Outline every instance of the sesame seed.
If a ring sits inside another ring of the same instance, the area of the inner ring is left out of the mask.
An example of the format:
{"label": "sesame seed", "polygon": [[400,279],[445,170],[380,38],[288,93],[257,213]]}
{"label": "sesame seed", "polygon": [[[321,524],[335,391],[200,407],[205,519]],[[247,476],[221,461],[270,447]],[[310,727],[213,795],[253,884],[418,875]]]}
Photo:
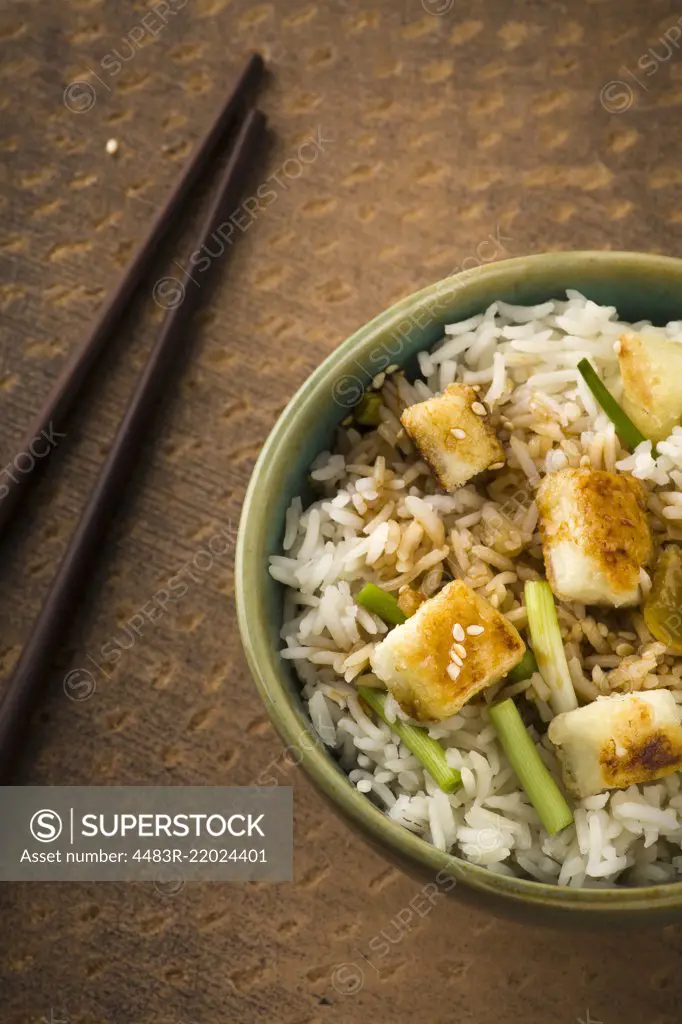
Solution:
{"label": "sesame seed", "polygon": [[388,375],[389,374],[395,373],[399,368],[398,364],[390,364],[386,369],[385,373]]}
{"label": "sesame seed", "polygon": [[501,461],[500,462],[496,462],[492,464],[488,467],[492,470],[498,470],[504,468],[505,463]]}
{"label": "sesame seed", "polygon": [[461,668],[463,665],[463,661],[456,652],[453,647],[450,652],[450,658],[453,663],[457,666]]}
{"label": "sesame seed", "polygon": [[452,633],[455,640],[459,642],[463,641],[465,637],[465,633],[463,628],[461,624],[457,623],[453,627]]}
{"label": "sesame seed", "polygon": [[459,643],[455,643],[452,650],[458,654],[462,659],[466,657],[467,653],[466,649],[463,645]]}
{"label": "sesame seed", "polygon": [[372,385],[375,389],[380,389],[384,382],[386,374],[383,372],[381,372],[373,378]]}
{"label": "sesame seed", "polygon": [[111,137],[106,143],[105,147],[107,154],[111,155],[115,155],[119,148],[119,144],[117,140]]}
{"label": "sesame seed", "polygon": [[482,403],[478,402],[474,402],[471,407],[472,411],[476,414],[480,416],[487,416],[487,411],[485,407]]}
{"label": "sesame seed", "polygon": [[484,627],[480,625],[472,625],[468,626],[466,631],[468,635],[472,636],[476,636],[480,635],[484,633]]}
{"label": "sesame seed", "polygon": [[461,668],[455,664],[451,663],[448,667],[447,672],[451,679],[456,680],[460,674]]}
{"label": "sesame seed", "polygon": [[461,440],[466,438],[466,432],[460,428],[452,428],[451,432],[457,439]]}

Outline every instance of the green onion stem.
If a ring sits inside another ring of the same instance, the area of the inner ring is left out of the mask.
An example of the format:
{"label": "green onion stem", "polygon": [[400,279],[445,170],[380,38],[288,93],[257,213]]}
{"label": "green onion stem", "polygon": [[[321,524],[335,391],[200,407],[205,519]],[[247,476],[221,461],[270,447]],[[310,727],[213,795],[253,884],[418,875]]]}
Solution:
{"label": "green onion stem", "polygon": [[358,693],[365,702],[392,730],[419,761],[432,777],[441,790],[451,794],[461,783],[461,773],[447,764],[444,750],[437,741],[431,738],[425,730],[399,720],[390,723],[385,714],[384,707],[387,694],[370,687],[358,686]]}
{"label": "green onion stem", "polygon": [[512,684],[520,682],[531,677],[534,673],[538,671],[538,665],[531,648],[527,648],[520,662],[505,676],[505,684]]}
{"label": "green onion stem", "polygon": [[358,403],[353,409],[353,418],[359,425],[375,427],[380,424],[381,418],[379,413],[382,403],[381,395],[377,392],[369,391],[364,393]]}
{"label": "green onion stem", "polygon": [[[583,358],[577,365],[578,369],[590,390],[603,410],[614,424],[617,434],[625,446],[632,450],[647,439],[635,425],[606,387],[595,369],[587,358]],[[656,449],[652,445],[652,456],[657,457]]]}
{"label": "green onion stem", "polygon": [[556,714],[575,709],[578,703],[566,658],[555,605],[551,589],[547,581],[526,581],[524,592],[533,649],[540,673],[551,692],[550,703]]}
{"label": "green onion stem", "polygon": [[551,836],[573,823],[573,814],[552,776],[544,764],[531,737],[526,728],[513,700],[508,699],[488,708],[489,716],[499,740],[522,787],[538,814],[544,827]]}
{"label": "green onion stem", "polygon": [[397,599],[390,593],[372,583],[366,583],[356,597],[357,603],[378,616],[387,624],[393,626],[403,624],[406,620],[406,616],[399,607]]}

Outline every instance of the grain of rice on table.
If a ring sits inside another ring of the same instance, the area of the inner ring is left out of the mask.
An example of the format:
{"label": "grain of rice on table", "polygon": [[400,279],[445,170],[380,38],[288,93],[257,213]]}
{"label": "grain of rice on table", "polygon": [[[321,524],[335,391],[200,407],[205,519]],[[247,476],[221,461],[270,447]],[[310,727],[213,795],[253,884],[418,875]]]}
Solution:
{"label": "grain of rice on table", "polygon": [[[354,601],[364,582],[372,581],[395,594],[404,585],[423,581],[427,595],[453,575],[484,595],[524,633],[527,627],[523,582],[544,577],[535,493],[545,474],[582,466],[634,474],[647,488],[652,526],[659,540],[678,539],[682,508],[682,427],[676,427],[654,455],[650,441],[628,453],[576,368],[586,355],[616,399],[623,395],[616,347],[621,334],[644,327],[670,339],[682,337],[682,323],[658,329],[619,322],[615,308],[599,306],[573,290],[565,298],[523,308],[499,301],[462,323],[445,325],[443,339],[418,357],[420,376],[412,382],[396,371],[376,381],[383,400],[380,427],[362,433],[353,425],[339,428],[334,451],[319,454],[309,474],[319,497],[307,508],[295,497],[286,514],[282,554],[271,558],[270,573],[285,586],[283,657],[295,665],[313,726],[359,790],[381,807],[392,820],[440,848],[493,871],[574,887],[670,882],[682,878],[682,792],[679,775],[571,802],[576,822],[550,838],[514,776],[487,716],[487,701],[512,693],[535,705],[538,723],[550,721],[549,690],[539,674],[505,690],[501,683],[428,731],[443,746],[448,765],[461,771],[462,785],[452,795],[442,792],[388,726],[364,713],[354,689],[358,683],[378,685],[368,668],[371,652],[387,633],[386,624]],[[639,609],[590,608],[557,600],[570,674],[581,702],[622,690],[668,687],[682,705],[682,659],[668,656],[653,640]],[[403,408],[436,395],[454,381],[476,385],[506,452],[506,466],[495,480],[473,479],[449,496],[443,494],[399,422]],[[544,764],[560,780],[556,754],[545,733],[529,727]],[[390,696],[385,707],[390,722],[406,716]],[[520,553],[503,545],[521,537]]]}

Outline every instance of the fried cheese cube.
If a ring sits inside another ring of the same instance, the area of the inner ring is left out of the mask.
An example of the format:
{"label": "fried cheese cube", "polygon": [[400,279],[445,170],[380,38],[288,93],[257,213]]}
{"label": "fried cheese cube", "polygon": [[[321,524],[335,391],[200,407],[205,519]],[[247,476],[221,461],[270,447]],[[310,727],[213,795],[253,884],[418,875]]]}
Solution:
{"label": "fried cheese cube", "polygon": [[652,553],[652,535],[647,517],[645,492],[640,482],[626,474],[595,470],[567,468],[547,475],[538,490],[537,501],[546,573],[554,594],[561,599],[591,604],[621,606],[638,604],[640,598],[640,569],[650,560]]}
{"label": "fried cheese cube", "polygon": [[470,479],[493,465],[504,465],[505,453],[489,420],[489,415],[472,386],[456,383],[448,386],[441,395],[407,407],[402,414],[401,423],[434,474],[440,486],[447,491],[454,491]]}
{"label": "fried cheese cube", "polygon": [[549,740],[556,746],[566,789],[579,798],[584,798],[609,789],[618,789],[655,780],[682,769],[682,728],[679,709],[671,692],[667,688],[599,698],[590,704],[558,715],[551,722],[548,729]]}
{"label": "fried cheese cube", "polygon": [[658,334],[646,333],[623,335],[620,339],[618,355],[623,385],[623,408],[646,438],[657,441],[667,438],[682,417],[682,341],[664,338]]}
{"label": "fried cheese cube", "polygon": [[375,649],[370,659],[373,672],[386,686],[407,714],[419,721],[441,720],[454,714],[469,700],[510,671],[524,655],[525,645],[514,626],[489,603],[461,581],[453,581],[423,603],[405,623],[394,628]]}

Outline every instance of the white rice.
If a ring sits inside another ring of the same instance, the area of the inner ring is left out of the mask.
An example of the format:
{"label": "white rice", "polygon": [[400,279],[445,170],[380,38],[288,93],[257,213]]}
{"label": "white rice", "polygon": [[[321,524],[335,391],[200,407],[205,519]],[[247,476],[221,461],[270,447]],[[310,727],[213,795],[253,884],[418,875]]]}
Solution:
{"label": "white rice", "polygon": [[[653,458],[649,441],[628,454],[577,372],[577,362],[587,354],[616,398],[622,393],[616,349],[619,334],[645,325],[619,323],[615,308],[599,306],[570,289],[566,301],[549,301],[531,308],[496,302],[484,313],[445,327],[443,340],[418,357],[421,377],[409,384],[400,372],[381,376],[381,426],[363,436],[351,426],[339,430],[334,452],[323,452],[314,462],[310,476],[322,495],[305,510],[298,496],[287,511],[282,554],[271,558],[270,573],[286,587],[282,656],[295,664],[314,728],[346,771],[352,784],[383,808],[391,819],[437,846],[491,870],[573,887],[654,884],[682,878],[682,792],[679,775],[574,802],[575,824],[553,837],[546,834],[496,740],[486,709],[488,701],[521,693],[534,704],[542,721],[550,721],[549,692],[539,673],[511,688],[497,684],[450,719],[433,724],[428,732],[443,745],[448,763],[462,773],[462,785],[452,796],[443,793],[385,723],[372,721],[361,708],[353,685],[377,683],[368,672],[370,654],[388,628],[354,601],[359,588],[369,579],[393,592],[417,579],[427,596],[441,585],[444,568],[481,592],[521,630],[527,625],[522,598],[524,580],[538,578],[542,570],[534,493],[544,473],[581,465],[630,472],[648,488],[653,527],[661,539],[682,539],[682,427],[675,427]],[[440,495],[431,474],[399,427],[402,408],[440,391],[455,379],[479,385],[507,454],[507,465],[486,488],[470,483],[451,495]],[[557,602],[570,673],[581,701],[623,689],[668,686],[682,705],[682,662],[653,641],[637,609],[596,617],[582,606]],[[549,740],[533,732],[540,756],[558,780],[558,766]],[[406,716],[390,696],[385,709],[390,722]],[[663,337],[679,338],[682,323],[658,329]]]}

